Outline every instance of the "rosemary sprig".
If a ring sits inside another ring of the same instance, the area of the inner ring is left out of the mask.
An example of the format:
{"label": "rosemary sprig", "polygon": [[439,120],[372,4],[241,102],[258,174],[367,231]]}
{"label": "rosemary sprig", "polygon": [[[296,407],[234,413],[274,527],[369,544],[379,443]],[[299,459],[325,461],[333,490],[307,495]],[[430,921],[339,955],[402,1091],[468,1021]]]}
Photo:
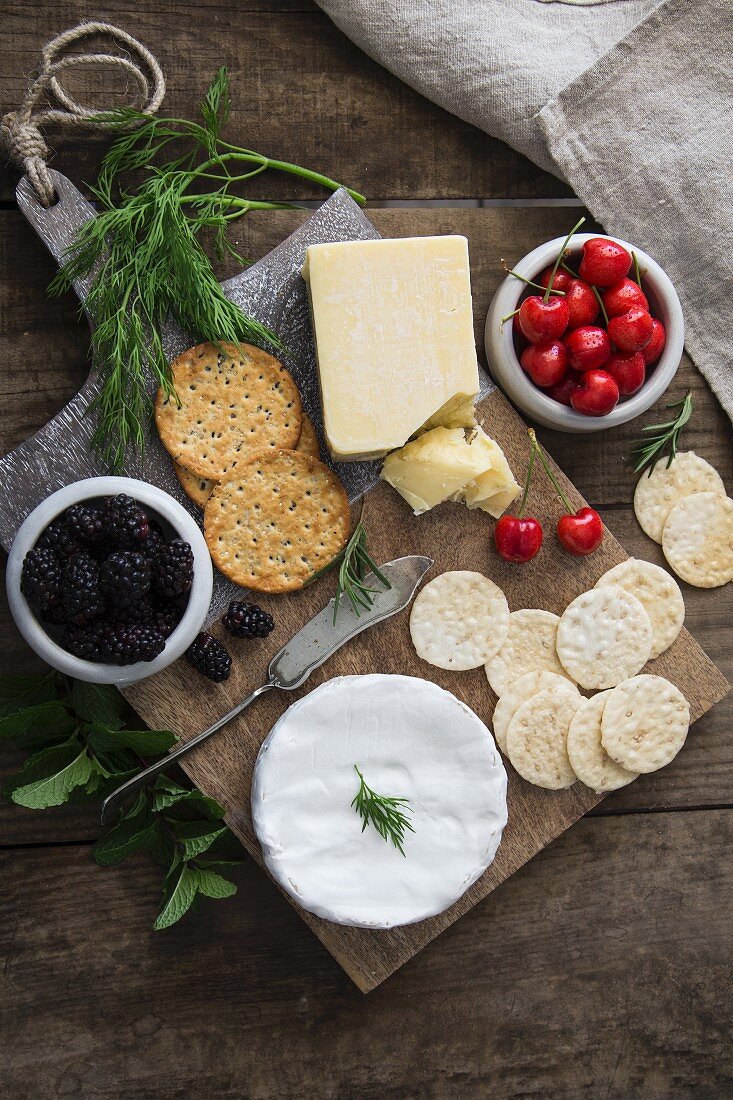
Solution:
{"label": "rosemary sprig", "polygon": [[388,579],[380,570],[370,555],[367,548],[367,533],[362,519],[360,519],[349,541],[340,556],[337,590],[335,598],[333,620],[335,624],[342,596],[346,595],[357,617],[360,617],[362,609],[369,610],[373,603],[372,596],[378,591],[365,585],[365,579],[369,571],[388,591],[392,586]]}
{"label": "rosemary sprig", "polygon": [[[91,342],[102,387],[92,407],[98,418],[92,446],[110,469],[121,471],[128,447],[142,451],[145,424],[150,414],[150,390],[159,386],[172,395],[169,367],[162,344],[161,328],[169,315],[195,340],[235,343],[245,341],[279,347],[278,339],[266,327],[246,315],[224,295],[200,239],[206,230],[212,232],[217,257],[228,253],[245,263],[226,238],[229,223],[255,209],[291,208],[292,203],[246,200],[235,193],[237,186],[268,169],[288,173],[335,191],[340,185],[326,176],[228,143],[220,137],[231,107],[227,69],[220,68],[201,105],[201,123],[177,118],[153,117],[128,109],[96,115],[99,127],[118,135],[103,160],[94,194],[101,212],[81,228],[63,266],[49,288],[51,294],[63,293],[77,280],[93,275],[86,305],[96,322]],[[142,182],[128,190],[124,180],[129,172],[144,172]],[[175,159],[160,160],[173,142],[182,151]],[[361,203],[364,196],[349,191]]]}
{"label": "rosemary sprig", "polygon": [[683,427],[688,422],[693,411],[693,400],[690,390],[681,401],[669,403],[666,407],[671,409],[676,408],[680,410],[673,419],[661,424],[647,425],[641,429],[645,433],[653,433],[638,440],[631,449],[634,473],[639,473],[648,466],[648,476],[650,476],[657,462],[663,457],[665,450],[669,448],[667,467],[668,469],[677,454],[679,437]]}
{"label": "rosemary sprig", "polygon": [[407,798],[380,795],[368,786],[358,766],[353,764],[360,781],[358,792],[350,804],[362,818],[362,833],[370,823],[386,841],[391,840],[393,845],[405,856],[403,845],[406,831],[415,832],[403,809],[412,812]]}

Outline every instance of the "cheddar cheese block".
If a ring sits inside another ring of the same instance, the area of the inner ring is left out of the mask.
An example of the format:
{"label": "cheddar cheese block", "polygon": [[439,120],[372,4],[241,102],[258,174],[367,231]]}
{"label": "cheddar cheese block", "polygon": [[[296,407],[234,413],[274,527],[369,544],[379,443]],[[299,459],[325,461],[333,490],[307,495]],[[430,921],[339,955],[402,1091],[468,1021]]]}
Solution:
{"label": "cheddar cheese block", "polygon": [[444,236],[315,244],[308,248],[303,273],[309,288],[327,443],[333,458],[345,461],[378,458],[399,447],[423,427],[472,422],[472,400],[480,389],[474,335],[467,239],[461,236]]}

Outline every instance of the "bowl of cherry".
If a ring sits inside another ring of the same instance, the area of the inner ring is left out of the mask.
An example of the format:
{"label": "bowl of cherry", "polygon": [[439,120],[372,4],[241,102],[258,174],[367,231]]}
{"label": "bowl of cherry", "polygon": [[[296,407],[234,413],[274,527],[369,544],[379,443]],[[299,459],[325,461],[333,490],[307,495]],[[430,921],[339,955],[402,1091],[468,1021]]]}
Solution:
{"label": "bowl of cherry", "polygon": [[576,433],[599,431],[628,422],[651,407],[668,388],[678,368],[684,347],[684,323],[680,302],[671,280],[650,255],[620,239],[594,234],[577,234],[547,242],[524,257],[507,275],[494,297],[485,323],[485,346],[491,374],[515,405],[536,422],[550,428]]}

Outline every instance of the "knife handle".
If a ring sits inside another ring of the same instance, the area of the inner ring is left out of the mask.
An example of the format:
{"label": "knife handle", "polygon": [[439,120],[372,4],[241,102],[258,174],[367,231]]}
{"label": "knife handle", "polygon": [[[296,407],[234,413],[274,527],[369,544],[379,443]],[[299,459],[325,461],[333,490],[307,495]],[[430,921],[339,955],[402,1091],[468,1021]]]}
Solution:
{"label": "knife handle", "polygon": [[116,810],[133,795],[175,762],[201,744],[240,714],[258,697],[278,685],[271,680],[254,690],[254,691],[210,727],[174,749],[160,760],[145,769],[119,787],[104,800],[101,809],[101,822],[106,825],[113,819]]}

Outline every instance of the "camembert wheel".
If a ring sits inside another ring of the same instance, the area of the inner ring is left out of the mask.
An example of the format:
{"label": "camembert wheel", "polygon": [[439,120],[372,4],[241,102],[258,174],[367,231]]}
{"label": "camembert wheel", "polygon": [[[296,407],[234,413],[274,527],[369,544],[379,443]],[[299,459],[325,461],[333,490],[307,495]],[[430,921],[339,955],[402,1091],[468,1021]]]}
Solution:
{"label": "camembert wheel", "polygon": [[[342,924],[383,928],[412,923],[440,913],[454,903],[493,861],[507,817],[506,773],[488,728],[467,706],[437,685],[417,678],[377,674],[334,678],[291,706],[275,725],[262,746],[255,768],[252,792],[253,822],[269,872],[299,905],[325,919]],[[371,824],[365,824],[353,802],[361,785],[357,768],[372,791],[386,798],[398,798],[412,831],[404,831],[403,852]]]}

